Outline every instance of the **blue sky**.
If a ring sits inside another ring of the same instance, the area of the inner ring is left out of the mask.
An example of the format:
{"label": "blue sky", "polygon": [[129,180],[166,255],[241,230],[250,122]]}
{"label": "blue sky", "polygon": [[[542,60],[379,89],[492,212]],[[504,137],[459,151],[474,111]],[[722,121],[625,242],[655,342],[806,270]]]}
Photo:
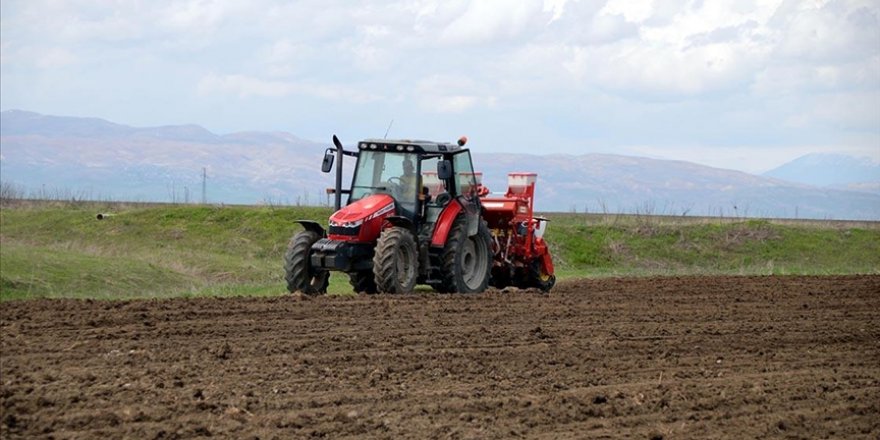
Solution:
{"label": "blue sky", "polygon": [[94,116],[134,126],[196,123],[218,133],[246,130],[287,131],[304,138],[327,141],[334,132],[347,141],[382,135],[393,118],[390,137],[452,140],[465,133],[476,150],[533,153],[614,153],[683,160],[758,173],[810,152],[835,152],[880,159],[880,3],[873,1],[684,1],[650,0],[362,1],[78,1],[4,0],[0,7],[0,107],[61,115]]}

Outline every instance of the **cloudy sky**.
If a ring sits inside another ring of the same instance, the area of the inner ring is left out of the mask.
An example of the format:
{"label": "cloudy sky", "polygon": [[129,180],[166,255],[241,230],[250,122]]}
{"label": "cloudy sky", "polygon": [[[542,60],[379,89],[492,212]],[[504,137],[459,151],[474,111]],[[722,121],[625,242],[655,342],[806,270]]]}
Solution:
{"label": "cloudy sky", "polygon": [[305,138],[327,142],[334,132],[347,141],[383,135],[393,119],[390,137],[452,140],[465,133],[476,150],[539,153],[615,153],[684,160],[759,173],[809,152],[837,152],[880,159],[880,5],[877,1],[769,0],[621,0],[347,1],[325,0],[311,1],[3,0],[0,13],[0,107],[61,115],[94,116],[134,126],[196,123],[220,134],[243,130],[284,130]]}

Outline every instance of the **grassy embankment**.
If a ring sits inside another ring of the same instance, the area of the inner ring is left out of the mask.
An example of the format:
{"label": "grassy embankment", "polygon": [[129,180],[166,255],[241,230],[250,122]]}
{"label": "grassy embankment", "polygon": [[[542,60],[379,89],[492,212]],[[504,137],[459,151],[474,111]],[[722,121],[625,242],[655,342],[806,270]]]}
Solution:
{"label": "grassy embankment", "polygon": [[[0,299],[51,297],[109,298],[208,295],[272,295],[284,293],[281,259],[290,235],[300,228],[291,221],[300,218],[326,222],[329,209],[300,207],[116,206],[43,204],[0,208]],[[669,274],[827,274],[880,273],[880,227],[877,223],[797,222],[633,216],[589,216],[581,214],[550,214],[551,224],[547,234],[560,277]],[[350,291],[346,277],[333,274],[330,291],[340,293]],[[109,220],[97,221],[96,212],[116,212]]]}

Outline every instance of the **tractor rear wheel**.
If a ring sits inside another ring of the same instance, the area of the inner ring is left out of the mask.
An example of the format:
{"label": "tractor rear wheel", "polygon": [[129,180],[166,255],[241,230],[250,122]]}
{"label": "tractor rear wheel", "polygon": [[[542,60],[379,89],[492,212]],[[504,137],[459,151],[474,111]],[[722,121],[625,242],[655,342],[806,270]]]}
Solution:
{"label": "tractor rear wheel", "polygon": [[366,270],[368,271],[362,271],[354,272],[349,274],[349,281],[355,293],[361,293],[374,294],[378,291],[372,271]]}
{"label": "tractor rear wheel", "polygon": [[486,290],[490,276],[490,271],[492,262],[491,247],[491,236],[485,221],[481,221],[476,235],[468,238],[467,231],[467,218],[461,215],[456,221],[449,233],[442,257],[442,274],[443,282],[437,290],[443,292],[478,293]]}
{"label": "tractor rear wheel", "polygon": [[316,270],[311,266],[310,257],[312,245],[322,237],[318,233],[311,231],[302,231],[292,237],[284,257],[285,278],[289,292],[293,293],[298,291],[308,295],[314,295],[326,293],[329,282],[329,272],[325,270]]}
{"label": "tractor rear wheel", "polygon": [[386,293],[408,293],[413,291],[418,274],[418,254],[416,244],[411,232],[405,228],[396,226],[385,229],[381,234],[378,240],[373,261],[373,274],[378,291]]}

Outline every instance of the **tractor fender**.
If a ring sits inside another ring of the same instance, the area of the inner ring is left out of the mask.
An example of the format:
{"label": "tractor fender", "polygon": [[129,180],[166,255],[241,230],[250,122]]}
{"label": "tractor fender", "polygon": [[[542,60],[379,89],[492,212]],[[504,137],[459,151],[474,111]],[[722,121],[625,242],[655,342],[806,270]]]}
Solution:
{"label": "tractor fender", "polygon": [[470,212],[466,212],[467,221],[468,223],[468,227],[467,231],[469,237],[476,235],[478,232],[480,223],[482,219],[478,212],[476,213]]}
{"label": "tractor fender", "polygon": [[389,216],[383,220],[392,226],[397,226],[405,228],[411,231],[415,230],[414,229],[414,223],[409,218],[402,216]]}
{"label": "tractor fender", "polygon": [[306,231],[314,232],[318,234],[322,237],[327,237],[326,230],[318,223],[314,221],[306,220],[296,220],[295,223],[301,224]]}
{"label": "tractor fender", "polygon": [[445,246],[449,233],[456,219],[463,208],[459,202],[456,199],[454,203],[448,203],[445,208],[441,213],[436,223],[432,237],[431,244],[432,246],[441,247]]}
{"label": "tractor fender", "polygon": [[475,198],[475,204],[467,200],[462,196],[458,196],[457,200],[462,206],[465,213],[467,224],[467,231],[468,237],[472,237],[478,233],[479,227],[482,220],[481,214],[483,210],[479,198]]}

